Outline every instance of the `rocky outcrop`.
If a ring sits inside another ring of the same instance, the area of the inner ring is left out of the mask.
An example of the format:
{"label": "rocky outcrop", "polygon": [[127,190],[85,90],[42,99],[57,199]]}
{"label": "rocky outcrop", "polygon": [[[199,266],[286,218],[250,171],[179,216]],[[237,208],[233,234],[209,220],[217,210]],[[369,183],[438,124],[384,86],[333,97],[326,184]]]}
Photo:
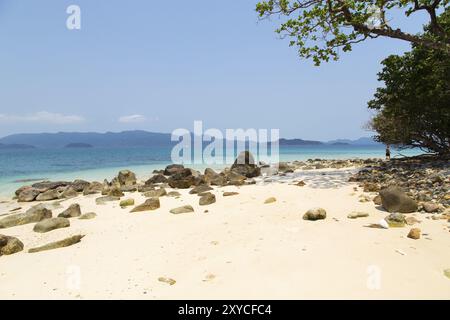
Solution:
{"label": "rocky outcrop", "polygon": [[86,187],[90,185],[91,184],[87,181],[78,179],[76,180],[74,180],[69,186],[77,192],[83,192],[83,191]]}
{"label": "rocky outcrop", "polygon": [[7,228],[26,224],[39,222],[40,221],[52,217],[52,211],[48,210],[44,205],[40,204],[31,208],[24,213],[10,215],[0,220],[0,228]]}
{"label": "rocky outcrop", "polygon": [[70,186],[69,187],[65,187],[67,188],[61,193],[61,198],[63,198],[68,199],[73,198],[78,196],[78,193],[74,187]]}
{"label": "rocky outcrop", "polygon": [[69,227],[70,223],[69,219],[65,218],[57,217],[59,218],[53,218],[45,219],[39,222],[34,226],[33,231],[40,233],[45,233],[56,229]]}
{"label": "rocky outcrop", "polygon": [[409,213],[416,212],[418,208],[417,202],[407,196],[400,188],[396,187],[390,187],[380,191],[380,195],[383,208],[389,212]]}

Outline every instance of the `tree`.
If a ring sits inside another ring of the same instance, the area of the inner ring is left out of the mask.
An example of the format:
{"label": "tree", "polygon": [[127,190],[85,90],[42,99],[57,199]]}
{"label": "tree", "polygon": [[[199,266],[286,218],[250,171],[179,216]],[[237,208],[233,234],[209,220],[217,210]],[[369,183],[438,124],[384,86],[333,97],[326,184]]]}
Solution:
{"label": "tree", "polygon": [[[424,45],[414,44],[411,52],[406,53],[402,56],[392,55],[382,61],[383,68],[379,75],[379,80],[384,82],[384,86],[377,89],[373,99],[368,104],[369,108],[377,112],[369,126],[378,133],[376,140],[389,144],[398,144],[407,147],[417,147],[441,154],[450,154],[450,53],[442,50],[432,49]],[[450,31],[450,11],[446,11],[439,19],[444,30]],[[432,32],[430,25],[426,30],[426,34]]]}
{"label": "tree", "polygon": [[[261,18],[265,18],[275,15],[287,18],[276,31],[284,37],[291,37],[290,46],[297,46],[300,57],[305,58],[312,58],[317,66],[323,61],[337,60],[339,48],[344,52],[351,51],[353,45],[372,38],[385,37],[403,40],[432,49],[439,49],[450,53],[450,33],[443,28],[437,17],[439,11],[447,10],[450,0],[301,0],[268,0],[260,2],[256,5],[256,10]],[[429,19],[430,30],[428,34],[411,34],[400,29],[389,25],[388,13],[401,9],[408,17],[417,12],[426,12]]]}

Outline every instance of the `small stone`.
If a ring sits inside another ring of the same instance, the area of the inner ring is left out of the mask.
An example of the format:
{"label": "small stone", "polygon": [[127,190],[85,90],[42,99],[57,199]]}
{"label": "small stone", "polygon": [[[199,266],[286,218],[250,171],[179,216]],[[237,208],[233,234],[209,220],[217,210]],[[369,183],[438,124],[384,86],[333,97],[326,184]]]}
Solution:
{"label": "small stone", "polygon": [[194,187],[191,191],[190,189],[189,194],[200,194],[209,191],[210,191],[214,189],[208,185],[205,184]]}
{"label": "small stone", "polygon": [[408,238],[415,239],[415,240],[420,239],[421,234],[421,230],[418,228],[412,228],[409,232],[407,236]]}
{"label": "small stone", "polygon": [[382,205],[381,197],[382,196],[378,195],[376,196],[372,199],[372,200],[375,205]]}
{"label": "small stone", "polygon": [[123,207],[131,206],[135,204],[135,200],[131,198],[123,200],[120,202],[120,206]]}
{"label": "small stone", "polygon": [[346,217],[350,219],[355,219],[359,218],[368,217],[369,215],[368,213],[364,212],[353,212],[351,213]]}
{"label": "small stone", "polygon": [[84,220],[88,220],[93,219],[97,216],[96,213],[92,212],[88,212],[88,213],[83,214],[77,219]]}
{"label": "small stone", "polygon": [[178,214],[194,212],[194,210],[192,206],[190,205],[186,205],[181,207],[175,208],[170,210],[170,213],[174,214]]}
{"label": "small stone", "polygon": [[300,181],[296,183],[295,182],[295,186],[297,186],[302,187],[306,185],[306,183],[302,180]]}
{"label": "small stone", "polygon": [[199,204],[202,206],[211,204],[216,202],[216,198],[214,194],[210,193],[203,195],[199,200]]}
{"label": "small stone", "polygon": [[264,204],[268,204],[273,203],[277,201],[275,197],[271,197],[267,198],[264,202]]}
{"label": "small stone", "polygon": [[406,224],[408,225],[412,225],[422,222],[414,217],[408,217],[404,220],[406,220]]}
{"label": "small stone", "polygon": [[158,280],[159,281],[170,285],[171,286],[175,284],[177,282],[173,279],[164,277],[159,277]]}
{"label": "small stone", "polygon": [[306,220],[313,221],[326,219],[326,210],[322,208],[315,208],[308,210],[303,216],[303,220]]}

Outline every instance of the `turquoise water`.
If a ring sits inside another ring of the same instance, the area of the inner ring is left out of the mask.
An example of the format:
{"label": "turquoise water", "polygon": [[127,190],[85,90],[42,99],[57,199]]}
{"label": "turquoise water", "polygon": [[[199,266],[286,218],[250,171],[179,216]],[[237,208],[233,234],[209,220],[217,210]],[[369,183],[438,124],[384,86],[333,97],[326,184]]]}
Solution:
{"label": "turquoise water", "polygon": [[[94,148],[72,149],[46,149],[0,150],[0,195],[11,195],[14,190],[23,185],[29,183],[21,181],[26,179],[73,180],[77,178],[89,180],[95,180],[112,179],[120,169],[131,169],[140,177],[149,177],[154,169],[160,169],[171,162],[171,147],[148,148],[137,147],[133,148]],[[355,158],[383,158],[385,150],[382,146],[314,146],[296,147],[291,146],[287,147],[280,147],[280,161],[306,160],[312,158],[334,159]],[[392,150],[392,156],[419,154],[417,150],[406,150],[400,151]],[[188,166],[198,169],[209,167],[220,169],[226,165],[212,165],[201,164]]]}

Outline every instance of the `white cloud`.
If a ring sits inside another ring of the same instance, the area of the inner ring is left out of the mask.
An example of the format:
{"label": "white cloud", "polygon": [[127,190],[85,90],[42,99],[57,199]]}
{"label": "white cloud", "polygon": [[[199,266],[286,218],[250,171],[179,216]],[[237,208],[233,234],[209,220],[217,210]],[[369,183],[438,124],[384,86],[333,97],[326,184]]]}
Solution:
{"label": "white cloud", "polygon": [[118,119],[119,122],[124,123],[137,123],[144,122],[148,119],[145,116],[137,114],[132,115],[124,116],[123,116]]}
{"label": "white cloud", "polygon": [[69,124],[82,122],[85,120],[83,117],[76,115],[66,115],[58,113],[54,113],[45,111],[42,111],[31,114],[21,115],[0,114],[0,123],[9,123],[28,122],[39,123],[62,124]]}

